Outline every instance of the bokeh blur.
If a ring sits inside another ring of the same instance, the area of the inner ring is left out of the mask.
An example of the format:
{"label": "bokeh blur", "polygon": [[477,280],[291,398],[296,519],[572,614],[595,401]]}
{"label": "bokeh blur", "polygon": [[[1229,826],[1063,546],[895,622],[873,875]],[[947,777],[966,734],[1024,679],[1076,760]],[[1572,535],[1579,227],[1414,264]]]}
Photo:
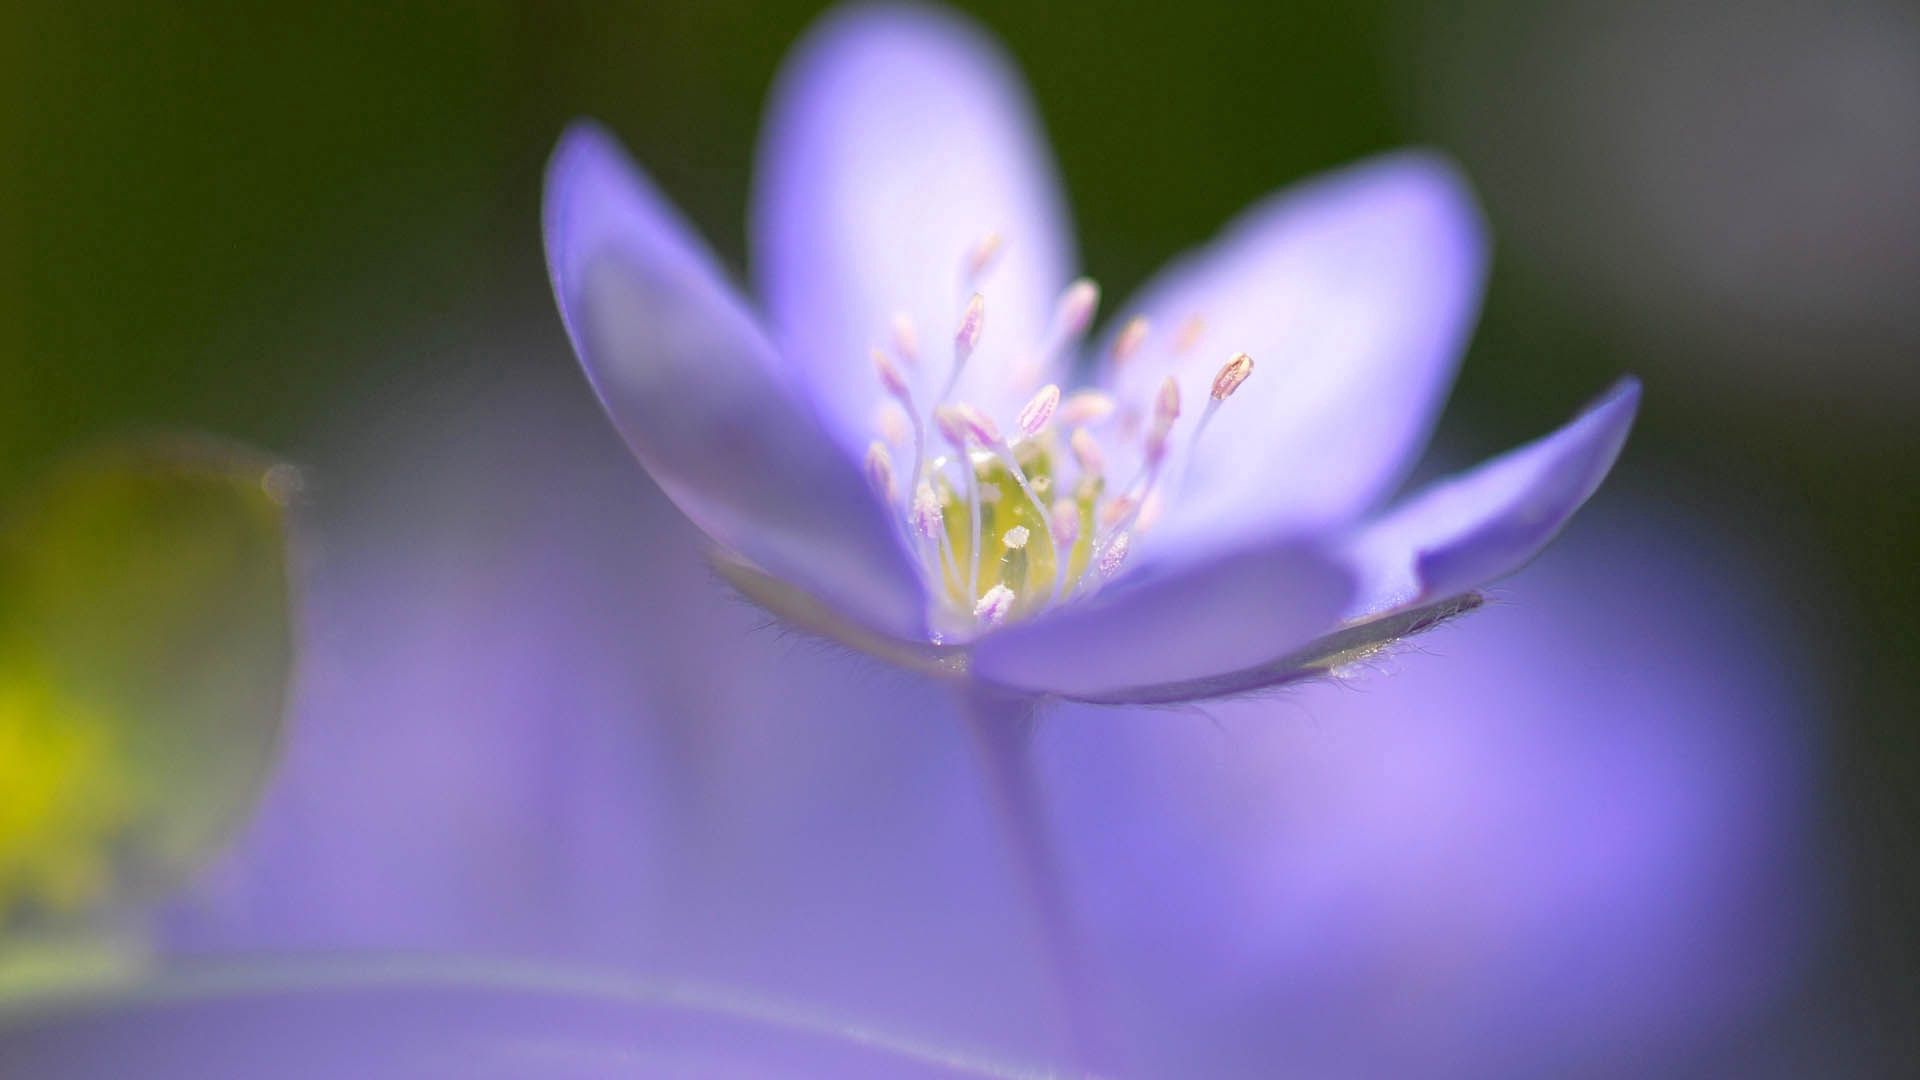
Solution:
{"label": "bokeh blur", "polygon": [[[1579,722],[1625,732],[1589,747],[1553,741],[1557,779],[1643,820],[1578,833],[1631,851],[1551,873],[1558,900],[1466,907],[1442,922],[1461,949],[1514,937],[1540,967],[1596,971],[1614,987],[1510,1015],[1512,985],[1564,986],[1495,948],[1483,980],[1440,977],[1451,1002],[1486,981],[1509,989],[1420,1017],[1443,1030],[1408,1037],[1436,1054],[1500,1037],[1521,1048],[1488,1070],[1881,1075],[1917,1051],[1920,780],[1920,573],[1920,14],[1897,2],[1283,2],[1252,7],[1192,0],[1176,5],[965,3],[1025,71],[1071,194],[1084,263],[1115,299],[1275,186],[1410,142],[1451,152],[1477,184],[1496,242],[1485,310],[1440,432],[1444,460],[1465,462],[1541,433],[1622,371],[1644,377],[1647,403],[1621,465],[1556,557],[1504,586],[1502,603],[1590,604],[1599,645],[1582,638]],[[452,836],[503,836],[500,861],[472,851],[464,878],[337,844],[332,890],[290,907],[219,878],[177,921],[189,942],[462,948],[520,942],[525,921],[484,917],[434,890],[485,881],[533,913],[579,892],[541,883],[602,874],[633,919],[675,927],[606,945],[625,960],[681,965],[708,945],[715,973],[798,993],[805,956],[771,962],[778,926],[742,938],[724,908],[759,873],[716,869],[726,854],[783,847],[706,831],[705,878],[681,890],[625,889],[697,835],[618,825],[679,798],[726,822],[724,791],[771,785],[793,820],[836,829],[868,808],[853,796],[804,812],[810,791],[858,786],[867,773],[774,724],[702,726],[705,690],[667,632],[620,603],[680,608],[707,642],[752,623],[697,572],[599,581],[656,549],[691,567],[691,539],[599,421],[554,314],[539,243],[540,169],[567,121],[593,115],[614,132],[738,270],[754,142],[769,80],[821,4],[624,2],[323,6],[10,3],[0,17],[0,507],[99,440],[153,428],[219,432],[300,463],[314,532],[301,552],[319,619],[357,610],[423,652],[319,650],[421,716],[392,754],[368,729],[291,736],[293,794],[270,795],[261,829],[324,837],[335,822],[308,794],[336,753],[402,786],[463,737],[524,760],[502,710],[549,666],[601,674],[527,703],[593,718],[547,754],[613,771],[628,756],[624,694],[680,703],[638,771],[652,792],[586,783],[566,811],[566,851],[513,840],[542,798],[538,780],[491,775],[484,755],[452,755],[461,790],[500,794],[401,823],[417,854]],[[1430,843],[1417,807],[1346,804],[1315,772],[1453,799],[1467,776],[1491,785],[1471,829],[1540,829],[1540,805],[1501,786],[1541,732],[1423,709],[1418,675],[1375,694],[1365,752],[1342,748],[1341,699],[1295,701],[1274,714],[1300,744],[1222,716],[1133,718],[1127,736],[1186,720],[1290,762],[1264,778],[1285,794],[1248,823],[1249,792],[1114,818],[1151,849],[1202,850],[1237,827],[1302,861],[1217,892],[1249,907],[1218,917],[1241,927],[1264,905],[1368,941],[1331,955],[1262,936],[1264,1001],[1328,1004],[1360,984],[1323,971],[1389,941],[1426,942],[1391,879],[1369,879],[1369,916],[1303,894],[1335,895],[1341,843],[1464,861],[1481,880],[1527,882],[1549,839]],[[956,938],[919,959],[952,961],[1016,916],[958,911],[1008,900],[905,873],[850,914],[809,877],[793,900],[829,923],[954,907]],[[833,738],[876,768],[966,754],[960,739],[903,747],[883,704],[925,694],[870,675]],[[1495,702],[1529,623],[1510,624],[1399,665],[1482,664],[1473,692]],[[440,939],[407,941],[354,876],[408,868]],[[1696,923],[1649,916],[1635,945],[1578,930],[1612,902],[1655,906],[1666,895],[1703,913]],[[483,689],[434,683],[451,650],[492,649],[507,639]],[[766,702],[755,678],[845,693],[811,656],[783,675],[745,675],[729,701]],[[1205,946],[1171,933],[1134,966],[1174,980]],[[1105,880],[1121,862],[1088,856],[1093,892],[1151,893],[1151,881]],[[1115,770],[1148,791],[1173,781],[1112,762],[1071,773],[1084,786]],[[315,660],[302,673],[345,714],[364,710]],[[1127,938],[1133,916],[1094,902],[1095,933]],[[558,619],[551,594],[599,597],[588,618]],[[1395,744],[1381,715],[1398,701],[1418,743]],[[604,942],[546,939],[542,951],[589,955]],[[744,765],[723,738],[776,743]],[[505,555],[519,530],[552,564]],[[884,974],[835,1005],[886,999]],[[1644,803],[1663,767],[1678,803]],[[1514,670],[1504,685],[1534,695],[1539,670]],[[1688,679],[1684,706],[1645,695]],[[1684,649],[1648,649],[1659,630],[1687,635]],[[1077,713],[1050,755],[1086,739]],[[1660,743],[1662,709],[1692,735]],[[378,816],[379,800],[346,800],[341,813]],[[600,915],[552,912],[583,935]],[[1096,836],[1080,801],[1062,819]],[[916,824],[956,829],[936,804]],[[1448,730],[1478,732],[1449,759]],[[536,525],[583,522],[573,539]]]}

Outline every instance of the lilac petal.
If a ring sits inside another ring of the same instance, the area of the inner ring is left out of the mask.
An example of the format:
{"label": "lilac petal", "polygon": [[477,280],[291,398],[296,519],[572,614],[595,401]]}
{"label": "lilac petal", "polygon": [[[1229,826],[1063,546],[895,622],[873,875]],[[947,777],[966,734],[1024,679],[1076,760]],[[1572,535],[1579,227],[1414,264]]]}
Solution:
{"label": "lilac petal", "polygon": [[[1175,454],[1183,453],[1216,372],[1236,352],[1251,354],[1256,368],[1211,421],[1190,465],[1171,463],[1181,489],[1152,545],[1174,549],[1200,535],[1216,544],[1345,520],[1374,504],[1396,484],[1429,435],[1476,317],[1487,260],[1483,222],[1464,180],[1452,164],[1430,153],[1406,152],[1361,164],[1280,193],[1250,210],[1209,247],[1175,264],[1116,316],[1146,315],[1153,329],[1145,352],[1113,380],[1124,401],[1146,402],[1164,375],[1176,374],[1187,410],[1175,433]],[[1171,356],[1181,331],[1196,316],[1200,332],[1184,359]]]}
{"label": "lilac petal", "polygon": [[0,1014],[0,1075],[46,1080],[125,1075],[161,1080],[315,1080],[345,1077],[384,1080],[461,1076],[494,1080],[549,1080],[617,1076],[802,1076],[939,1078],[1008,1075],[1012,1066],[882,1032],[846,1020],[711,987],[455,960],[361,958],[327,963],[287,960],[175,973],[125,992],[61,1000]]}
{"label": "lilac petal", "polygon": [[1348,550],[1364,581],[1359,610],[1371,612],[1419,603],[1477,588],[1522,568],[1553,538],[1608,474],[1625,441],[1640,402],[1640,382],[1630,377],[1622,380],[1570,422],[1547,436],[1495,458],[1466,473],[1436,483],[1360,531]]}
{"label": "lilac petal", "polygon": [[1004,247],[977,290],[985,297],[985,331],[957,392],[1005,425],[1049,371],[1032,365],[1056,300],[1075,261],[1068,217],[1049,152],[1014,68],[977,29],[953,15],[927,9],[862,7],[829,17],[799,45],[776,83],[760,148],[751,225],[755,276],[781,346],[848,447],[865,448],[883,395],[867,361],[870,348],[887,344],[896,312],[912,318],[922,359],[908,370],[923,408],[938,394],[951,370],[953,340],[969,290],[960,281],[966,254],[992,232],[1000,235]]}
{"label": "lilac petal", "polygon": [[549,165],[544,228],[554,289],[570,337],[600,398],[634,452],[677,505],[718,543],[818,595],[877,630],[907,637],[923,637],[925,600],[901,539],[857,470],[786,381],[771,346],[699,241],[602,130],[583,124],[567,132]]}
{"label": "lilac petal", "polygon": [[[1351,573],[1319,551],[1290,543],[1252,547],[1224,557],[1162,572],[1143,571],[1091,599],[1064,605],[1033,619],[989,634],[974,646],[974,675],[1013,688],[1079,699],[1117,702],[1148,699],[1127,691],[1175,683],[1193,683],[1265,664],[1333,628],[1353,592]],[[1202,687],[1195,688],[1192,697],[1212,696]]]}

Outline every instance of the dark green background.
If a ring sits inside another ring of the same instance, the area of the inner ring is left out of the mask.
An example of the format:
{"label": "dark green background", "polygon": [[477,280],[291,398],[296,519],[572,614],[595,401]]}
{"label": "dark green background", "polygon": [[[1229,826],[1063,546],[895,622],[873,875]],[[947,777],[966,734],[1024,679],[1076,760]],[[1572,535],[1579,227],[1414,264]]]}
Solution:
{"label": "dark green background", "polygon": [[[0,19],[0,497],[71,448],[130,427],[185,426],[227,433],[296,457],[382,388],[499,377],[462,359],[482,311],[546,328],[525,365],[564,363],[564,344],[549,312],[536,223],[540,166],[562,124],[582,113],[605,120],[736,264],[759,105],[780,56],[815,13],[815,4],[698,3],[365,5],[9,4]],[[1698,344],[1627,331],[1550,265],[1526,258],[1501,193],[1531,182],[1526,162],[1502,158],[1499,139],[1461,142],[1432,117],[1451,91],[1431,53],[1487,19],[1537,17],[1535,6],[1285,3],[1244,10],[1206,0],[1160,6],[969,4],[1005,40],[1029,76],[1072,194],[1087,267],[1115,297],[1274,185],[1382,148],[1439,141],[1482,177],[1499,247],[1487,310],[1444,428],[1456,447],[1481,451],[1537,434],[1625,369],[1647,377],[1647,404],[1616,486],[1766,536],[1784,623],[1800,624],[1825,647],[1826,772],[1840,930],[1804,994],[1791,1003],[1796,1029],[1841,1039],[1900,1040],[1915,1005],[1912,912],[1920,903],[1912,831],[1920,765],[1913,675],[1920,528],[1913,488],[1920,455],[1911,398],[1862,412],[1790,393],[1748,393],[1732,363],[1706,378],[1671,376]],[[1804,348],[1810,387],[1842,351],[1882,347],[1843,327]],[[1913,365],[1912,350],[1882,349],[1871,362]]]}

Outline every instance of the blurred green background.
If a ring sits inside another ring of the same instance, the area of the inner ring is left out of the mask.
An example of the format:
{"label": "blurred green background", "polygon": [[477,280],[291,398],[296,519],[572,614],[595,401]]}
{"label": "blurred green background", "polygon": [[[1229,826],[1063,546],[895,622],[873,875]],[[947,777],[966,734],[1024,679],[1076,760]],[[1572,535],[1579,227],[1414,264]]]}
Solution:
{"label": "blurred green background", "polygon": [[[1911,842],[1920,772],[1915,678],[1920,447],[1920,24],[1910,9],[1866,0],[1835,4],[1275,3],[1257,9],[1195,0],[1167,6],[963,4],[1003,38],[1029,77],[1075,204],[1086,267],[1116,298],[1273,186],[1383,148],[1432,142],[1460,156],[1482,190],[1498,244],[1486,310],[1442,434],[1469,455],[1536,435],[1624,370],[1647,379],[1647,407],[1616,484],[1761,536],[1787,621],[1826,645],[1827,785],[1838,935],[1794,1009],[1817,1028],[1899,1039],[1915,1009],[1920,862]],[[570,362],[546,292],[536,213],[543,159],[567,119],[587,113],[607,123],[737,267],[759,106],[778,62],[818,4],[710,2],[341,6],[9,3],[0,17],[0,502],[73,449],[134,427],[203,428],[294,458],[375,394],[503,378],[465,358],[502,315],[545,331],[519,360],[530,368]]]}

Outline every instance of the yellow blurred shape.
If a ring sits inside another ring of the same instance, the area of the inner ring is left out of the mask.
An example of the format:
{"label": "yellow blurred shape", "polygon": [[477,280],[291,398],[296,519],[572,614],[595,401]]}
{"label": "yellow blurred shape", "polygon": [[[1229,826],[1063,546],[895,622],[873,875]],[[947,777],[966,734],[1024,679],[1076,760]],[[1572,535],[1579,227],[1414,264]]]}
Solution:
{"label": "yellow blurred shape", "polygon": [[0,673],[0,925],[28,911],[68,917],[106,900],[116,875],[112,853],[134,816],[122,753],[99,718],[84,716],[62,701],[41,680],[15,673]]}
{"label": "yellow blurred shape", "polygon": [[133,904],[152,900],[186,880],[245,818],[274,755],[293,651],[284,516],[299,479],[292,469],[225,444],[174,439],[112,446],[72,460],[0,514],[0,946],[104,924]]}

